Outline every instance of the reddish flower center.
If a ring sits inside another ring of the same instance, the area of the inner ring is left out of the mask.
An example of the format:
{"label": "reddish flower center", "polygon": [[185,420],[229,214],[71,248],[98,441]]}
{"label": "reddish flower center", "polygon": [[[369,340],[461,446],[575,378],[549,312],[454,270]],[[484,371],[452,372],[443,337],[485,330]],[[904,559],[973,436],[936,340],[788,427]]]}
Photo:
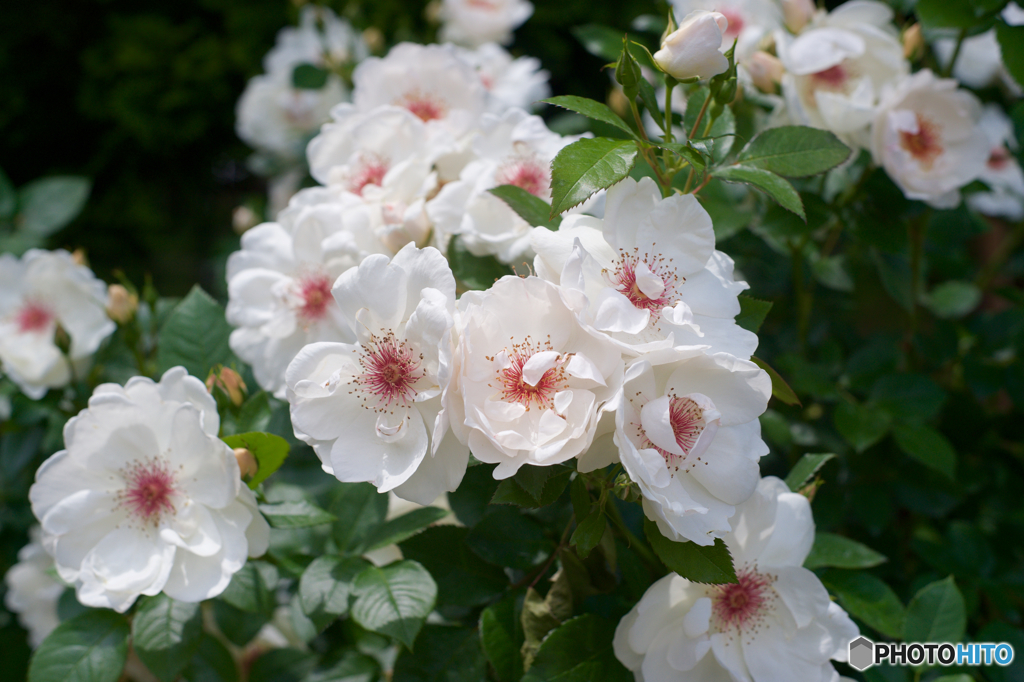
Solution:
{"label": "reddish flower center", "polygon": [[[535,383],[530,383],[524,375],[524,369],[528,361],[539,352],[553,350],[549,340],[543,345],[533,343],[529,336],[522,342],[505,349],[508,364],[497,371],[497,387],[500,391],[502,401],[519,403],[525,406],[528,412],[534,405],[543,409],[554,409],[554,395],[567,387],[568,383],[565,373],[563,356],[559,356],[555,364],[545,371]],[[490,362],[495,362],[495,357],[489,357]]]}
{"label": "reddish flower center", "polygon": [[173,512],[175,508],[173,498],[176,492],[174,475],[168,470],[166,463],[155,459],[141,462],[133,462],[121,472],[128,485],[120,494],[120,500],[134,517],[142,519],[145,523],[158,524],[164,512]]}
{"label": "reddish flower center", "polygon": [[15,317],[19,331],[24,333],[45,331],[55,317],[54,313],[50,309],[39,302],[28,301],[16,312]]}
{"label": "reddish flower center", "polygon": [[842,64],[838,64],[829,68],[811,75],[814,85],[818,88],[837,90],[841,90],[850,77],[850,73]]}
{"label": "reddish flower center", "polygon": [[425,376],[426,370],[420,366],[423,359],[422,354],[418,354],[403,341],[396,340],[393,332],[389,331],[382,337],[371,335],[370,340],[361,349],[359,361],[363,372],[353,381],[365,395],[364,407],[378,411],[387,410],[393,403],[407,407],[417,396],[416,383]]}
{"label": "reddish flower center", "polygon": [[[632,254],[621,251],[619,261],[614,274],[611,278],[613,286],[629,300],[636,308],[648,310],[653,318],[659,315],[662,308],[672,306],[676,301],[676,286],[680,279],[671,266],[671,258],[667,261],[661,256],[657,255],[653,257],[646,253],[641,257],[635,248]],[[652,275],[661,280],[663,288],[660,294],[650,296],[644,292],[641,284],[638,280],[638,268],[642,262]]]}
{"label": "reddish flower center", "polygon": [[444,102],[432,95],[423,93],[416,88],[406,93],[397,100],[396,104],[405,108],[425,122],[444,118],[447,114],[447,108]]}
{"label": "reddish flower center", "polygon": [[756,629],[769,609],[774,595],[771,585],[774,580],[772,576],[757,573],[752,569],[748,569],[738,574],[738,583],[723,585],[717,588],[717,594],[713,598],[713,615],[720,630],[735,630],[746,632]]}
{"label": "reddish flower center", "polygon": [[367,154],[360,159],[355,171],[351,175],[347,184],[349,191],[358,195],[362,195],[364,188],[368,185],[382,186],[384,177],[389,170],[388,161],[374,154]]}
{"label": "reddish flower center", "polygon": [[547,166],[535,156],[513,156],[503,162],[496,173],[495,180],[500,185],[514,185],[538,197],[545,198],[550,190],[550,172]]}
{"label": "reddish flower center", "polygon": [[332,300],[331,289],[331,280],[326,275],[318,273],[305,277],[299,281],[301,303],[297,312],[299,317],[308,322],[312,322],[321,319],[326,315],[328,307]]}
{"label": "reddish flower center", "polygon": [[478,9],[490,11],[496,11],[499,5],[491,0],[467,0],[467,4],[471,7]]}
{"label": "reddish flower center", "polygon": [[933,122],[917,112],[917,132],[900,131],[900,146],[909,153],[924,169],[929,169],[944,150],[941,143],[940,128]]}
{"label": "reddish flower center", "polygon": [[741,33],[745,25],[742,14],[734,7],[716,10],[728,19],[728,26],[726,31],[722,36],[730,44]]}
{"label": "reddish flower center", "polygon": [[1009,163],[1011,156],[1008,150],[1005,147],[1002,146],[992,149],[987,163],[988,167],[994,170],[1000,170],[1006,167]]}
{"label": "reddish flower center", "polygon": [[[705,427],[702,420],[703,416],[703,410],[696,402],[689,398],[671,397],[669,420],[677,444],[684,454],[680,456],[660,448],[647,438],[646,434],[641,431],[643,441],[642,447],[656,450],[665,459],[666,463],[673,472],[678,472],[681,466],[685,467],[683,473],[688,473],[692,468],[693,464],[687,465],[687,458]],[[697,457],[696,461],[701,461],[701,457]]]}

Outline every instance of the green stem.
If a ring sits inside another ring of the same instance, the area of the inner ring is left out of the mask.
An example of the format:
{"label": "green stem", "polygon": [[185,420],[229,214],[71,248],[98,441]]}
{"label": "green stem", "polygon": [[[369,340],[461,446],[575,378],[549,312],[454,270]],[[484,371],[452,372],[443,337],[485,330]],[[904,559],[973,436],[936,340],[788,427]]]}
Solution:
{"label": "green stem", "polygon": [[799,348],[802,355],[806,353],[807,340],[812,304],[812,300],[805,285],[803,267],[803,250],[801,246],[791,245],[791,252],[793,286],[798,318],[798,334]]}
{"label": "green stem", "polygon": [[956,45],[949,63],[944,67],[941,75],[944,79],[949,77],[958,58],[964,41],[967,35],[967,28],[963,28],[959,33]]}
{"label": "green stem", "polygon": [[[663,196],[666,197],[671,194],[671,177],[666,177],[662,172],[657,160],[657,155],[643,145],[637,145],[645,160],[651,167],[662,190]],[[641,118],[635,101],[630,101],[630,106],[641,137],[646,142],[650,142]]]}
{"label": "green stem", "polygon": [[630,548],[636,551],[647,564],[657,567],[662,563],[649,548],[626,527],[613,500],[612,502],[605,507],[608,512],[608,517],[611,521],[613,525],[622,535],[626,540]]}
{"label": "green stem", "polygon": [[688,139],[692,139],[696,133],[699,125],[705,114],[713,98],[709,91],[707,99],[706,98],[688,135]]}

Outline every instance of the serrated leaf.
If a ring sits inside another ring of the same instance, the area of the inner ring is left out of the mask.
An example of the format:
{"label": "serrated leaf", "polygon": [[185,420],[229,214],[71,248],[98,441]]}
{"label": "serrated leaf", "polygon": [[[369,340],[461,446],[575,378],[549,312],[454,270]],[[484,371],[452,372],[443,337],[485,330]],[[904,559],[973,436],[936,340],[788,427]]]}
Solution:
{"label": "serrated leaf", "polygon": [[950,442],[939,432],[929,427],[919,424],[906,423],[893,425],[893,434],[898,445],[903,452],[928,467],[946,476],[951,479],[955,479],[955,472],[957,459],[956,452]]}
{"label": "serrated leaf", "polygon": [[736,323],[742,328],[757,334],[773,305],[771,301],[765,301],[741,294],[738,297],[740,305],[740,312],[736,318]]}
{"label": "serrated leaf", "polygon": [[535,656],[531,667],[522,678],[522,682],[632,682],[634,676],[615,657],[612,641],[615,627],[594,614],[584,614],[562,624],[545,638]]}
{"label": "serrated leaf", "polygon": [[516,603],[520,593],[510,592],[498,602],[483,610],[480,617],[479,627],[481,644],[486,657],[493,667],[499,682],[519,682],[523,674],[522,658],[520,652],[524,639],[522,625],[517,614]]}
{"label": "serrated leaf", "polygon": [[626,133],[631,137],[636,137],[632,128],[620,117],[605,104],[586,98],[571,95],[553,97],[540,101],[579,113],[589,118],[603,122],[618,128]]}
{"label": "serrated leaf", "polygon": [[888,561],[885,556],[860,543],[845,537],[831,533],[819,532],[815,536],[815,541],[810,553],[804,562],[804,567],[810,569],[828,567],[855,569],[869,568]]}
{"label": "serrated leaf", "polygon": [[524,220],[531,226],[540,226],[556,231],[562,220],[561,216],[550,217],[552,208],[548,202],[515,185],[502,185],[488,190],[488,191],[503,201]]}
{"label": "serrated leaf", "polygon": [[132,641],[134,649],[147,668],[163,682],[171,682],[183,670],[198,648],[202,634],[202,621],[199,603],[188,603],[175,600],[162,593],[141,600],[132,621]]}
{"label": "serrated leaf", "polygon": [[712,175],[722,180],[730,182],[738,182],[748,184],[764,192],[783,207],[806,220],[806,216],[800,196],[789,182],[780,176],[762,169],[743,165],[730,165],[713,170]]}
{"label": "serrated leaf", "polygon": [[817,175],[837,166],[849,158],[851,150],[829,131],[804,126],[781,126],[765,130],[747,144],[736,159],[744,165],[759,168],[786,177],[798,178]]}
{"label": "serrated leaf", "polygon": [[388,521],[378,527],[367,536],[361,551],[368,552],[385,546],[399,543],[418,533],[432,524],[449,515],[449,511],[435,507],[424,507],[409,512],[403,515]]}
{"label": "serrated leaf", "polygon": [[478,556],[489,563],[499,566],[527,570],[540,563],[553,549],[553,544],[545,535],[541,526],[531,518],[510,507],[500,507],[486,515],[470,532],[466,539],[467,546]]}
{"label": "serrated leaf", "polygon": [[775,398],[788,405],[802,405],[796,393],[776,370],[759,358],[755,357],[751,357],[751,361],[758,365],[763,370],[768,373],[772,383],[772,394]]}
{"label": "serrated leaf", "polygon": [[607,526],[607,520],[601,507],[595,506],[586,517],[579,521],[577,526],[570,539],[570,544],[575,546],[580,557],[585,559],[601,540]]}
{"label": "serrated leaf", "polygon": [[841,436],[858,452],[862,452],[882,439],[891,427],[892,421],[889,413],[877,406],[869,403],[860,404],[841,401],[837,406],[834,413],[834,423]]}
{"label": "serrated leaf", "polygon": [[966,624],[966,613],[964,599],[952,575],[942,580],[931,583],[917,592],[907,607],[905,624],[902,636],[905,641],[914,642],[960,642],[964,636]]}
{"label": "serrated leaf", "polygon": [[281,502],[262,504],[258,507],[273,528],[280,528],[284,529],[305,527],[331,523],[337,520],[336,516],[305,500],[290,500]]}
{"label": "serrated leaf", "polygon": [[37,237],[45,237],[62,228],[77,216],[85,205],[91,190],[91,182],[88,178],[73,176],[55,176],[36,180],[25,185],[18,190],[18,202],[21,222],[20,229]]}
{"label": "serrated leaf", "polygon": [[485,290],[491,287],[495,281],[507,275],[514,274],[513,270],[492,256],[475,256],[464,247],[459,236],[455,235],[449,241],[447,252],[447,257],[456,280],[472,290]]}
{"label": "serrated leaf", "polygon": [[670,570],[691,581],[707,584],[717,584],[736,583],[737,579],[731,556],[727,547],[721,539],[716,538],[714,545],[702,546],[692,542],[677,542],[665,537],[654,523],[645,517],[644,524],[645,533],[655,553]]}
{"label": "serrated leaf", "polygon": [[607,138],[591,138],[578,140],[561,149],[552,162],[552,216],[568,210],[582,203],[595,193],[611,186],[625,178],[633,167],[638,153],[636,143],[631,140],[615,140]]}
{"label": "serrated leaf", "polygon": [[369,565],[363,558],[354,557],[322,556],[315,559],[304,571],[299,582],[299,596],[303,612],[316,622],[326,620],[323,616],[336,617],[348,613],[350,597],[353,593],[355,577]]}
{"label": "serrated leaf", "polygon": [[129,625],[125,617],[112,611],[95,609],[88,611],[60,624],[41,644],[32,656],[28,673],[28,682],[117,682],[121,676],[127,656],[128,648]]}
{"label": "serrated leaf", "polygon": [[538,467],[524,465],[515,476],[500,482],[491,500],[491,504],[512,504],[523,507],[532,508],[544,507],[555,502],[561,494],[567,484],[572,473],[571,469],[559,467]]}
{"label": "serrated leaf", "polygon": [[832,453],[824,453],[820,454],[804,454],[786,477],[785,482],[791,491],[797,492],[806,485],[825,463],[837,456]]}
{"label": "serrated leaf", "polygon": [[380,494],[374,486],[368,483],[343,483],[338,485],[338,490],[329,510],[338,517],[332,529],[333,537],[340,550],[349,552],[356,551],[362,544],[366,536],[385,521],[388,509],[388,495]]}
{"label": "serrated leaf", "polygon": [[509,581],[502,569],[486,562],[470,550],[466,541],[470,528],[443,525],[429,528],[401,543],[400,548],[404,557],[416,561],[429,571],[437,585],[439,604],[470,607],[488,603],[503,593]]}
{"label": "serrated leaf", "polygon": [[395,663],[392,682],[474,682],[486,680],[487,664],[481,648],[479,634],[475,629],[440,625],[426,625],[418,637],[416,653],[402,652]]}
{"label": "serrated leaf", "polygon": [[254,489],[282,466],[289,453],[290,447],[286,440],[274,434],[259,432],[249,432],[226,437],[222,439],[232,448],[246,448],[254,455],[258,466],[257,472],[248,483],[249,489]]}
{"label": "serrated leaf", "polygon": [[204,379],[216,364],[230,365],[234,357],[227,342],[232,329],[226,321],[223,308],[196,284],[189,293],[173,310],[159,331],[157,355],[157,372],[161,374],[171,367],[181,365],[193,376]]}
{"label": "serrated leaf", "polygon": [[[902,638],[906,614],[903,606],[899,599],[889,586],[871,574],[861,571],[829,570],[821,574],[821,579],[830,592],[834,593],[845,610],[851,615],[888,637],[896,639]],[[935,641],[933,640],[913,640],[917,641]]]}
{"label": "serrated leaf", "polygon": [[306,63],[296,65],[292,73],[292,86],[298,89],[304,89],[315,90],[325,87],[330,74],[327,70],[312,64]]}
{"label": "serrated leaf", "polygon": [[370,565],[356,577],[354,587],[355,600],[350,611],[352,618],[364,628],[396,639],[410,649],[426,617],[434,608],[438,588],[429,573],[415,561],[405,560],[380,568]]}

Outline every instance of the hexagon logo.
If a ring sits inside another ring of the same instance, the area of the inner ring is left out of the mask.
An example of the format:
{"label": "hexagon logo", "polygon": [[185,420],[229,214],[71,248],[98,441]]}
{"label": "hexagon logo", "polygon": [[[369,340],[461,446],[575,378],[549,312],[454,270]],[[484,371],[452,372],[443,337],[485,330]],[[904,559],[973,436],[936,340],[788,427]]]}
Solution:
{"label": "hexagon logo", "polygon": [[859,671],[863,671],[873,664],[873,654],[874,646],[873,642],[862,636],[850,641],[849,648],[849,665]]}

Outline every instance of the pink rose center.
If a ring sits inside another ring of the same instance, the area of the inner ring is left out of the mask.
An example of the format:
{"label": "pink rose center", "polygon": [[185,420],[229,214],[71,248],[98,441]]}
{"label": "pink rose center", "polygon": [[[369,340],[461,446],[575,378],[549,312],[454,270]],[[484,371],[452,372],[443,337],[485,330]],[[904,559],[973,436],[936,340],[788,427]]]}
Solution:
{"label": "pink rose center", "polygon": [[427,373],[421,366],[423,358],[422,354],[417,353],[403,341],[396,340],[393,332],[389,331],[382,338],[371,334],[370,341],[361,348],[359,361],[363,372],[353,381],[365,395],[363,399],[364,407],[382,412],[394,404],[406,407],[411,404],[417,395],[416,385]]}
{"label": "pink rose center", "polygon": [[774,593],[771,587],[773,580],[772,576],[757,573],[752,569],[748,569],[738,574],[738,582],[717,587],[717,594],[713,598],[713,615],[719,630],[737,630],[741,632],[748,632],[757,628],[770,608]]}
{"label": "pink rose center", "polygon": [[[670,424],[672,428],[676,443],[683,452],[685,456],[680,456],[656,446],[644,433],[642,447],[655,450],[665,459],[666,463],[673,473],[679,471],[680,467],[684,467],[684,473],[688,473],[695,463],[687,465],[687,458],[704,429],[704,425],[702,421],[703,409],[692,399],[673,396],[670,401]],[[697,456],[696,462],[702,461],[701,457]]]}
{"label": "pink rose center", "polygon": [[331,288],[331,281],[327,275],[318,273],[302,278],[299,283],[301,303],[297,312],[298,316],[307,322],[312,322],[322,319],[327,313],[328,307],[332,301]]}
{"label": "pink rose center", "polygon": [[45,331],[55,317],[54,313],[47,307],[39,302],[31,301],[27,301],[15,314],[16,323],[20,332],[25,333]]}
{"label": "pink rose center", "polygon": [[[660,314],[661,309],[672,306],[676,301],[676,288],[680,279],[671,266],[671,260],[666,261],[661,255],[652,256],[648,254],[639,255],[638,248],[631,254],[620,250],[619,262],[611,278],[613,286],[629,300],[636,308],[650,311],[653,319]],[[660,279],[664,287],[659,295],[650,296],[643,291],[639,282],[637,269],[642,262],[654,276]]]}
{"label": "pink rose center", "polygon": [[364,188],[369,185],[381,186],[384,178],[389,169],[388,161],[374,154],[367,154],[360,159],[355,171],[348,180],[347,187],[350,192],[358,195],[362,195]]}
{"label": "pink rose center", "polygon": [[514,185],[538,197],[545,198],[550,190],[550,172],[548,166],[535,156],[514,156],[504,161],[496,173],[495,180],[500,185]]}
{"label": "pink rose center", "polygon": [[810,75],[816,88],[834,90],[841,90],[849,79],[851,74],[843,64],[838,64],[829,68]]}
{"label": "pink rose center", "polygon": [[[568,386],[561,355],[553,367],[547,369],[535,383],[530,383],[524,376],[525,365],[538,352],[552,350],[549,341],[543,346],[533,343],[528,336],[525,341],[504,349],[509,363],[497,372],[497,387],[500,392],[502,401],[522,404],[528,412],[535,405],[541,409],[554,409],[554,395]],[[487,359],[494,363],[496,358],[492,357]]]}
{"label": "pink rose center", "polygon": [[120,501],[134,517],[156,526],[164,513],[174,512],[175,508],[173,498],[177,494],[175,478],[164,461],[154,460],[140,462],[133,462],[121,472],[128,485],[121,492],[119,496]]}
{"label": "pink rose center", "polygon": [[1009,164],[1011,157],[1011,153],[1003,146],[992,149],[987,163],[988,167],[994,170],[1001,170]]}
{"label": "pink rose center", "polygon": [[929,169],[944,151],[942,144],[939,126],[919,113],[916,113],[918,131],[913,133],[905,131],[900,131],[900,146],[905,150],[925,169]]}
{"label": "pink rose center", "polygon": [[430,94],[423,93],[416,88],[407,92],[396,101],[397,105],[405,108],[425,122],[446,118],[449,109],[442,100]]}

